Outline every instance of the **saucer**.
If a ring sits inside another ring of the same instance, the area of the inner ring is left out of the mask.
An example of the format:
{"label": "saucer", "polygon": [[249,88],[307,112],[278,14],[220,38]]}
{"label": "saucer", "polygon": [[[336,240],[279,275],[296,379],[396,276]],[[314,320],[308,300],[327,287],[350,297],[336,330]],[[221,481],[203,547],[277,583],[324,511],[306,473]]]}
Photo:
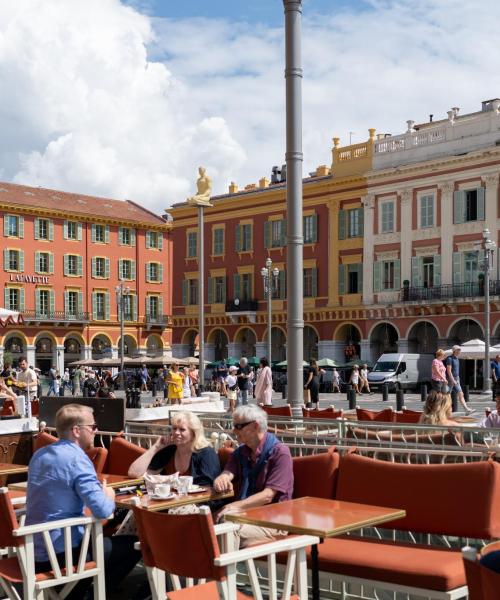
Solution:
{"label": "saucer", "polygon": [[189,488],[188,493],[197,493],[206,491],[207,488],[203,486],[197,485],[193,485]]}
{"label": "saucer", "polygon": [[151,499],[156,500],[168,500],[173,498],[177,495],[171,492],[170,494],[163,496],[164,495],[153,494],[149,496]]}

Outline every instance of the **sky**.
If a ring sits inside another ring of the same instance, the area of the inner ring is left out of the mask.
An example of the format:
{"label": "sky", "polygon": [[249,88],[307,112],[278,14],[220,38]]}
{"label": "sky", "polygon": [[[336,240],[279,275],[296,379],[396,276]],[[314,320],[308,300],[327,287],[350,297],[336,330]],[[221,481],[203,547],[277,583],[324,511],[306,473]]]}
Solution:
{"label": "sky", "polygon": [[[281,0],[101,0],[0,0],[0,180],[121,199],[129,198],[158,213],[194,193],[198,166],[204,165],[213,181],[213,194],[225,193],[231,180],[242,188],[270,174],[272,166],[284,163],[285,131],[283,8]],[[370,126],[380,133],[403,133],[408,119],[421,123],[432,113],[438,120],[453,106],[460,106],[461,114],[479,109],[482,100],[500,96],[500,54],[497,50],[500,4],[494,0],[327,0],[303,0],[303,129],[304,175],[331,161],[332,136],[340,136],[342,146],[367,140]]]}

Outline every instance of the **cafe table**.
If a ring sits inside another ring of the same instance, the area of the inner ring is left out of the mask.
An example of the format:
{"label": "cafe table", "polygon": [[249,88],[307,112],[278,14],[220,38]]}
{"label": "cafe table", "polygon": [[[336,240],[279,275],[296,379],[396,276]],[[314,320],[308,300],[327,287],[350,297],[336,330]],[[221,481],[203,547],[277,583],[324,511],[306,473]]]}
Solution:
{"label": "cafe table", "polygon": [[[143,483],[143,478],[134,478],[122,475],[106,474],[98,474],[98,478],[102,483],[105,479],[108,487],[115,488],[119,488],[129,486],[137,486]],[[26,492],[27,488],[27,481],[13,483],[8,485],[8,490],[22,491]]]}
{"label": "cafe table", "polygon": [[[224,519],[234,522],[272,528],[295,534],[304,534],[318,536],[322,542],[325,538],[334,537],[366,527],[374,526],[401,518],[406,514],[404,510],[312,497],[303,497],[293,500],[270,504],[227,515]],[[311,552],[312,600],[320,600],[318,550],[318,545],[312,545]]]}
{"label": "cafe table", "polygon": [[200,504],[212,501],[229,498],[233,496],[233,492],[221,493],[216,492],[211,488],[206,487],[203,491],[195,493],[191,493],[184,495],[172,494],[172,497],[159,500],[153,498],[145,494],[139,496],[135,493],[123,495],[117,495],[115,499],[116,506],[120,508],[131,508],[138,497],[139,501],[138,506],[153,511],[161,511],[189,504]]}
{"label": "cafe table", "polygon": [[0,463],[0,476],[2,476],[23,473],[28,473],[28,465],[22,465],[6,463]]}

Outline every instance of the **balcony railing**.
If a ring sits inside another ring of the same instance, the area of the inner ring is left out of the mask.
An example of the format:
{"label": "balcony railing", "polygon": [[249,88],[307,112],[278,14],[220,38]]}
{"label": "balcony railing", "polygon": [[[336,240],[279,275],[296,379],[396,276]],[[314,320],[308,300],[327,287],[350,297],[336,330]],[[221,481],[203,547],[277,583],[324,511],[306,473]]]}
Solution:
{"label": "balcony railing", "polygon": [[65,311],[37,311],[30,310],[21,312],[25,321],[47,321],[62,322],[66,321],[77,322],[85,322],[89,321],[89,313],[87,312],[79,311],[74,313]]}
{"label": "balcony railing", "polygon": [[[403,288],[400,293],[400,301],[405,302],[438,301],[441,300],[450,300],[475,297],[484,297],[484,283],[480,282],[472,283],[448,284],[434,287],[411,287]],[[500,281],[490,281],[490,296],[496,296],[500,295]]]}
{"label": "balcony railing", "polygon": [[254,299],[250,300],[244,300],[234,299],[226,302],[226,313],[237,312],[241,313],[248,312],[258,312],[258,300]]}
{"label": "balcony railing", "polygon": [[147,314],[144,318],[144,322],[149,326],[155,326],[166,327],[172,325],[172,320],[170,315],[155,315]]}

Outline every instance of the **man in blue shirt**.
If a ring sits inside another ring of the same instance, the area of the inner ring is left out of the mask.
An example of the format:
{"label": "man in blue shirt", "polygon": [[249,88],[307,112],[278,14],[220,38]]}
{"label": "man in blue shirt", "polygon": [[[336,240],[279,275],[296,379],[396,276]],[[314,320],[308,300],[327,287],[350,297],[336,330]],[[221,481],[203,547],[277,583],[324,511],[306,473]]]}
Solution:
{"label": "man in blue shirt", "polygon": [[459,369],[459,356],[462,348],[458,345],[454,345],[452,349],[452,354],[446,358],[445,362],[448,382],[450,392],[456,392],[458,401],[459,401],[467,414],[474,412],[474,410],[469,408],[465,401],[463,392],[460,384]]}
{"label": "man in blue shirt", "polygon": [[[83,515],[84,506],[89,509],[94,517],[102,520],[111,516],[115,508],[114,490],[100,484],[93,465],[84,451],[92,446],[97,428],[91,407],[75,404],[68,404],[57,411],[55,426],[60,439],[56,442],[38,450],[34,455],[29,465],[26,510],[26,525],[48,522],[60,519],[79,517]],[[113,591],[139,560],[141,554],[132,547],[137,539],[132,536],[119,536],[104,539],[104,549],[107,593]],[[45,544],[41,535],[36,535],[35,540],[35,559],[37,572],[50,570]],[[50,534],[59,562],[64,565],[64,539],[62,530],[53,530]],[[72,529],[72,543],[74,555],[78,557],[84,528],[76,527]],[[85,589],[91,584],[91,578],[80,582],[66,598],[84,598]]]}
{"label": "man in blue shirt", "polygon": [[494,389],[498,389],[498,387],[500,380],[500,355],[496,355],[495,359],[492,361],[490,366],[491,368],[491,375],[493,383]]}

